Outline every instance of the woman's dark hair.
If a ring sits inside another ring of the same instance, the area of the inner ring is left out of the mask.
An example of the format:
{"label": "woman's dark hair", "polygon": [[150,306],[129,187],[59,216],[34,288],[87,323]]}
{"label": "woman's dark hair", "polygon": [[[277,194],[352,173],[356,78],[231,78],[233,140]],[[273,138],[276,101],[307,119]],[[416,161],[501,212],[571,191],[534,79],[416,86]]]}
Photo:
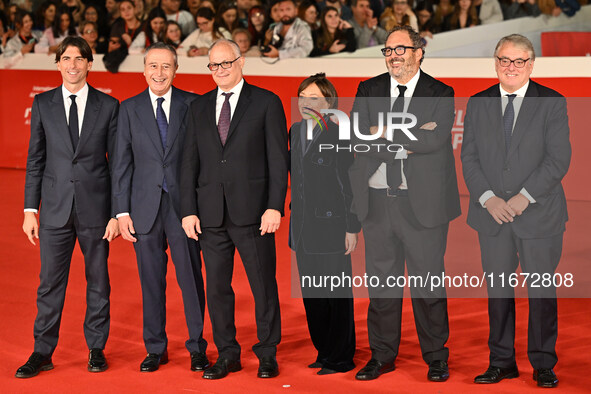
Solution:
{"label": "woman's dark hair", "polygon": [[[146,38],[146,47],[147,47],[154,43],[152,42],[153,38],[153,34],[154,32],[151,26],[151,21],[157,18],[162,18],[166,24],[167,19],[165,12],[159,7],[157,7],[152,9],[149,13],[144,27],[144,31]],[[162,41],[165,35],[166,31],[166,27],[158,34],[157,39],[158,41]]]}
{"label": "woman's dark hair", "polygon": [[317,47],[323,50],[328,50],[333,43],[335,41],[339,39],[344,38],[343,32],[337,28],[333,35],[328,30],[325,19],[328,12],[333,11],[338,14],[339,12],[336,8],[331,6],[326,6],[323,10],[320,17],[320,27],[317,37],[316,47]]}
{"label": "woman's dark hair", "polygon": [[[216,21],[219,26],[223,27],[230,32],[234,30],[239,27],[238,18],[238,11],[237,7],[235,3],[224,2],[218,7],[216,14]],[[236,10],[237,15],[235,21],[230,26],[226,24],[225,20],[223,18],[223,14],[227,11],[232,9]]]}
{"label": "woman's dark hair", "polygon": [[[303,0],[298,7],[298,17],[303,21],[305,21],[305,14],[308,8],[312,6],[316,9],[317,13],[320,14],[320,10],[319,7],[316,2],[315,2],[311,0]],[[317,27],[312,27],[315,28]]]}
{"label": "woman's dark hair", "polygon": [[61,19],[62,15],[68,15],[70,21],[69,24],[68,29],[66,33],[67,36],[73,36],[77,35],[74,19],[72,14],[67,6],[61,6],[57,8],[56,15],[51,28],[53,33],[54,38],[60,37],[61,33]]}
{"label": "woman's dark hair", "polygon": [[58,63],[61,57],[68,47],[72,46],[78,48],[82,57],[90,62],[93,62],[93,57],[92,50],[86,40],[79,36],[68,36],[59,44],[56,53],[55,58],[55,62]]}
{"label": "woman's dark hair", "polygon": [[338,94],[334,86],[326,77],[326,73],[318,73],[305,79],[300,85],[298,89],[298,97],[302,91],[312,84],[316,84],[322,94],[326,99],[329,105],[329,108],[337,108],[338,104]]}
{"label": "woman's dark hair", "polygon": [[[455,3],[454,11],[450,14],[449,19],[449,26],[450,30],[459,29],[460,27],[459,16],[461,11],[461,7],[459,5],[459,1],[457,0],[453,3]],[[476,8],[474,4],[474,0],[470,0],[471,4],[468,10],[468,15],[470,18],[473,25],[479,25],[480,21],[478,17],[478,13],[476,12]]]}
{"label": "woman's dark hair", "polygon": [[[163,42],[164,42],[174,47],[174,48],[178,48],[184,37],[183,36],[181,26],[176,21],[172,20],[168,20],[165,25],[164,35]],[[180,35],[180,40],[182,40],[178,43],[175,43],[170,40],[167,36],[167,32],[170,25],[176,25],[178,28],[181,34]]]}
{"label": "woman's dark hair", "polygon": [[47,9],[51,6],[55,6],[57,10],[57,6],[55,2],[50,0],[47,0],[42,3],[39,7],[36,12],[36,16],[35,25],[40,28],[45,28],[45,17],[44,15]]}
{"label": "woman's dark hair", "polygon": [[15,28],[17,25],[20,26],[18,29],[22,28],[23,24],[24,17],[29,16],[33,22],[33,17],[32,13],[29,12],[19,8],[17,8],[17,11],[15,17]]}
{"label": "woman's dark hair", "polygon": [[204,7],[203,8],[199,8],[196,14],[195,19],[196,21],[198,17],[201,17],[214,22],[212,32],[212,36],[214,40],[221,38],[223,36],[220,31],[220,27],[217,22],[215,18],[215,13],[210,8]]}

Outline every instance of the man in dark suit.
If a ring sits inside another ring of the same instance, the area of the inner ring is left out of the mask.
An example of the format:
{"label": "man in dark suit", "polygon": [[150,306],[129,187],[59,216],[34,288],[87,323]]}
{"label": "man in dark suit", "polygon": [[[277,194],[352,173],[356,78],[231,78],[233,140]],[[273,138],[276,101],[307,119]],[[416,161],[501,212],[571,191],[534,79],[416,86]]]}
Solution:
{"label": "man in dark suit", "polygon": [[[542,276],[554,274],[560,259],[565,223],[568,219],[565,195],[561,183],[570,165],[571,151],[565,99],[560,94],[529,79],[535,59],[534,48],[528,38],[515,34],[500,39],[495,50],[495,67],[500,83],[472,97],[469,101],[465,119],[462,152],[463,173],[470,195],[467,223],[478,232],[483,269],[487,274],[488,285],[489,337],[490,360],[488,370],[475,378],[475,383],[496,383],[505,378],[514,378],[519,375],[515,360],[515,310],[514,291],[510,284],[500,282],[503,274],[506,281],[520,263],[523,272],[529,274],[528,286],[529,305],[528,354],[538,386],[555,387],[559,381],[552,370],[557,361],[555,349],[557,334],[557,308],[556,291],[554,287],[542,284]],[[540,284],[539,288],[529,285],[537,276]]]}
{"label": "man in dark suit", "polygon": [[254,296],[258,343],[252,347],[260,362],[257,377],[266,378],[277,376],[276,348],[280,340],[280,315],[276,277],[276,258],[274,232],[279,228],[286,193],[288,157],[286,121],[281,100],[273,93],[248,84],[242,77],[244,60],[237,45],[230,40],[217,40],[210,49],[208,66],[218,87],[191,103],[181,170],[181,214],[183,227],[188,237],[201,240],[207,279],[207,299],[212,325],[214,341],[218,349],[219,357],[215,365],[205,371],[203,377],[207,379],[218,379],[241,369],[240,358],[240,347],[235,337],[234,309],[235,299],[231,284],[235,249],[239,251]]}
{"label": "man in dark suit", "polygon": [[[118,222],[112,218],[110,184],[110,163],[107,158],[113,154],[119,104],[117,100],[89,86],[85,80],[93,62],[92,50],[81,37],[67,37],[58,47],[56,54],[57,69],[61,72],[63,83],[60,87],[35,96],[32,112],[25,190],[25,215],[23,229],[32,244],[39,238],[41,260],[40,283],[37,295],[38,312],[34,327],[34,352],[26,363],[17,370],[16,377],[27,378],[53,368],[52,356],[58,341],[60,324],[72,254],[77,238],[84,257],[87,283],[87,308],[84,325],[84,332],[89,350],[88,371],[101,372],[108,368],[103,351],[108,337],[110,321],[109,302],[110,288],[107,263],[110,241],[119,235]],[[38,224],[36,214],[42,201],[42,207]]]}
{"label": "man in dark suit", "polygon": [[168,361],[167,338],[165,329],[166,313],[165,291],[166,287],[167,258],[166,250],[169,243],[178,281],[182,292],[185,314],[189,335],[186,346],[191,355],[191,370],[204,370],[209,364],[206,355],[207,342],[202,337],[205,301],[199,244],[195,241],[187,238],[182,228],[179,214],[180,206],[180,193],[178,180],[182,150],[186,131],[185,117],[191,102],[198,96],[171,86],[178,66],[176,51],[164,43],[155,43],[146,50],[144,60],[144,74],[149,87],[141,93],[123,102],[119,115],[117,141],[114,158],[113,181],[113,199],[123,238],[134,243],[143,295],[143,337],[148,354],[139,368],[144,372],[153,372]]}
{"label": "man in dark suit", "polygon": [[[354,196],[352,210],[357,214],[364,232],[367,276],[378,276],[381,285],[369,288],[368,330],[372,359],[356,375],[357,380],[371,380],[394,369],[400,338],[403,288],[387,287],[387,276],[404,277],[405,261],[409,275],[420,276],[425,280],[428,276],[441,275],[444,271],[444,259],[449,221],[460,215],[459,199],[451,141],[451,129],[454,117],[453,89],[421,71],[420,64],[424,55],[420,36],[411,27],[397,27],[390,33],[383,51],[388,72],[360,83],[352,112],[359,115],[359,132],[366,134],[381,134],[377,144],[398,144],[407,148],[394,153],[384,149],[358,153],[355,161],[349,172]],[[432,381],[446,381],[449,375],[447,363],[449,351],[445,346],[449,335],[446,294],[445,288],[440,287],[430,291],[429,287],[411,286],[413,310],[423,359],[429,365],[428,379]],[[388,132],[379,129],[379,115],[390,112],[413,114],[417,119],[416,127],[409,128],[416,141],[401,131],[395,131],[391,140],[387,140]]]}

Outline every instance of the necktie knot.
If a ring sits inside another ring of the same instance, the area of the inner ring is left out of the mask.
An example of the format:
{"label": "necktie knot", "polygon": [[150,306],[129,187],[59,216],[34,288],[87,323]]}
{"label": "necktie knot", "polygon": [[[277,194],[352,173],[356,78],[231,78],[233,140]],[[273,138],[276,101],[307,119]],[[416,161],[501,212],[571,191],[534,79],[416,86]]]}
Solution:
{"label": "necktie knot", "polygon": [[406,86],[402,85],[398,85],[399,95],[398,97],[404,97],[405,92],[407,88]]}
{"label": "necktie knot", "polygon": [[162,107],[162,105],[165,99],[162,97],[158,97],[156,101],[157,101],[157,105],[158,107]]}
{"label": "necktie knot", "polygon": [[229,101],[230,97],[235,93],[232,92],[228,92],[230,93],[222,93],[223,96],[225,96],[225,100],[226,102]]}
{"label": "necktie knot", "polygon": [[516,94],[508,94],[506,97],[508,98],[510,104],[511,103],[512,103],[516,96]]}
{"label": "necktie knot", "polygon": [[69,98],[71,99],[72,103],[74,103],[75,105],[76,97],[78,96],[74,95],[70,95]]}

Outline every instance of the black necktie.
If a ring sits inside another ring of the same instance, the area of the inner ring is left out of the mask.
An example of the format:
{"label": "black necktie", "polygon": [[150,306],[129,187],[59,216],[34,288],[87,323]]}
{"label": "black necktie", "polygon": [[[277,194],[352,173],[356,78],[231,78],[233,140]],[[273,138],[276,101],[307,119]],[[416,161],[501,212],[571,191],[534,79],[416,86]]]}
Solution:
{"label": "black necktie", "polygon": [[[164,152],[166,148],[166,143],[168,124],[166,116],[162,106],[164,99],[163,97],[159,97],[157,100],[156,119],[160,134],[163,150]],[[168,192],[165,177],[162,186],[164,191]]]}
{"label": "black necktie", "polygon": [[230,97],[233,95],[233,91],[229,93],[221,93],[225,96],[225,100],[222,106],[218,122],[218,130],[220,138],[222,145],[225,145],[228,136],[231,120],[231,107],[229,101]]}
{"label": "black necktie", "polygon": [[514,121],[515,114],[513,105],[513,101],[517,94],[507,94],[508,102],[503,115],[503,122],[506,152],[508,152],[510,146]]}
{"label": "black necktie", "polygon": [[[386,173],[387,177],[387,181],[389,188],[394,189],[398,189],[402,182],[401,169],[401,160],[396,159],[393,164],[388,164]],[[404,113],[404,94],[407,88],[407,87],[402,85],[398,85],[399,95],[395,100],[391,108],[391,113]],[[403,119],[399,118],[401,123]]]}
{"label": "black necktie", "polygon": [[72,143],[75,152],[78,145],[79,139],[79,133],[78,110],[76,102],[76,95],[70,95],[69,97],[71,100],[71,104],[69,112],[69,130]]}

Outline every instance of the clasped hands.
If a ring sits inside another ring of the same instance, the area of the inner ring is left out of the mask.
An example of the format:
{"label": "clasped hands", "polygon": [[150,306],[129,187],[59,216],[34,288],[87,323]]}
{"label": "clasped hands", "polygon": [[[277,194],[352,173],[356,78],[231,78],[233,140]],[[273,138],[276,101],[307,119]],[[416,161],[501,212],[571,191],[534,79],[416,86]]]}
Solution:
{"label": "clasped hands", "polygon": [[489,213],[498,224],[513,222],[515,216],[519,216],[523,213],[530,203],[527,197],[520,193],[505,201],[501,197],[494,196],[488,199],[485,203],[486,208]]}

